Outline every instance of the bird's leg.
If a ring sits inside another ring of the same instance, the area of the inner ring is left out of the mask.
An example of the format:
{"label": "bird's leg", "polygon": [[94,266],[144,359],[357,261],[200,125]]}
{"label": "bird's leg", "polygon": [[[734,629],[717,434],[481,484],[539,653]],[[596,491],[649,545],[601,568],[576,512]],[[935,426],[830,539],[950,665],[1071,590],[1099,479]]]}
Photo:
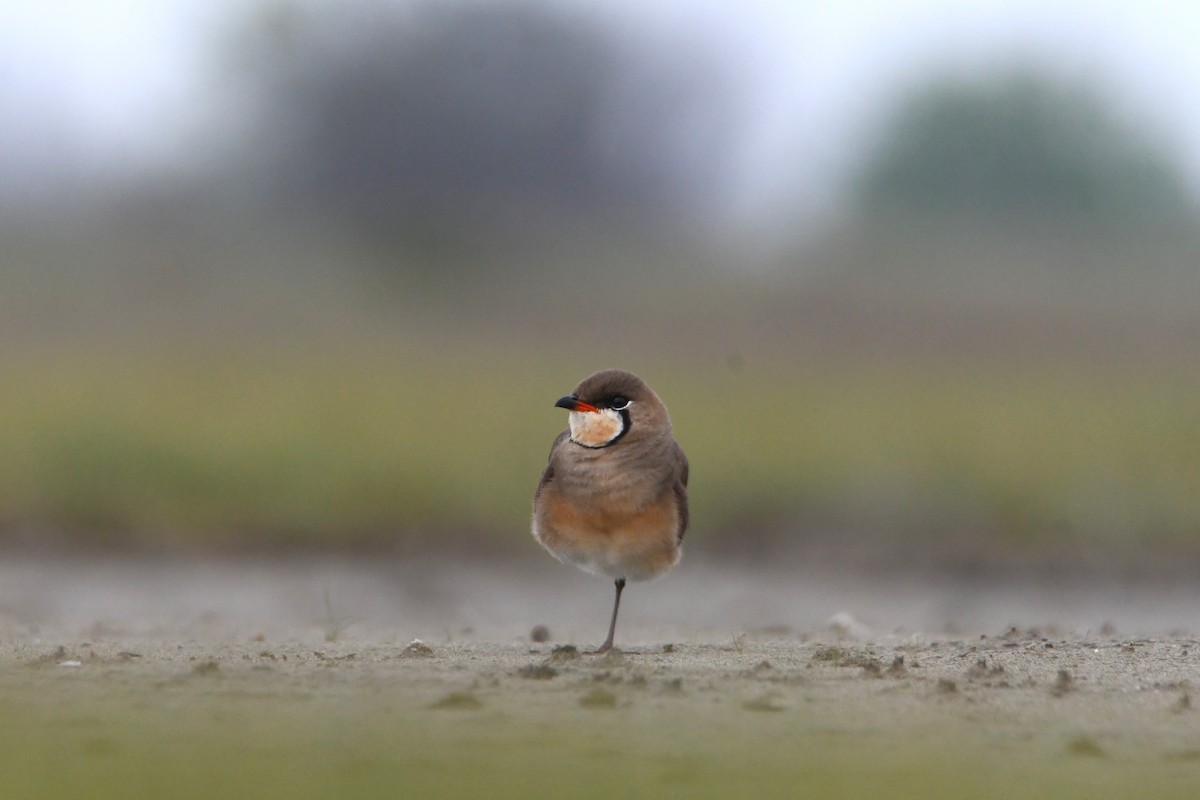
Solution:
{"label": "bird's leg", "polygon": [[597,654],[602,654],[610,651],[613,647],[613,643],[621,594],[625,586],[626,581],[623,577],[615,580],[615,597],[611,620],[607,638],[597,651]]}

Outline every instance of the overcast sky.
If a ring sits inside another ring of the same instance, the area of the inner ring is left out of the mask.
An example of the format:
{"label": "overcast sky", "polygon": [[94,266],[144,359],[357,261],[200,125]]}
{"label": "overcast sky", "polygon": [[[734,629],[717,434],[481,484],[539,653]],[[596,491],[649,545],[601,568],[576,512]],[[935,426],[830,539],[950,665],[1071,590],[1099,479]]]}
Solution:
{"label": "overcast sky", "polygon": [[[872,0],[813,2],[794,0],[558,0],[593,7],[604,4],[666,36],[687,37],[719,47],[736,67],[752,110],[741,209],[752,214],[790,194],[815,203],[841,168],[857,136],[893,91],[945,62],[972,71],[1025,52],[1108,84],[1179,152],[1195,186],[1200,178],[1200,3],[1102,0]],[[60,159],[119,164],[178,158],[177,143],[204,118],[205,107],[196,102],[217,33],[254,7],[249,0],[0,0],[0,120],[5,132],[0,167]]]}

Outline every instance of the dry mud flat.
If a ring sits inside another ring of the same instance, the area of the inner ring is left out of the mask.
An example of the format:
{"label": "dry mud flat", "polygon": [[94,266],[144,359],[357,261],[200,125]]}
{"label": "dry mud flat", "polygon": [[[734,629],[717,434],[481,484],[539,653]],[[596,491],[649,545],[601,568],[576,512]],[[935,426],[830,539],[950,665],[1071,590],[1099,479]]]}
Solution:
{"label": "dry mud flat", "polygon": [[600,657],[555,644],[310,642],[257,640],[219,644],[168,640],[94,640],[57,644],[26,640],[0,642],[0,704],[7,718],[0,766],[20,796],[176,797],[571,796],[659,796],[666,790],[689,796],[1088,797],[1196,797],[1200,789],[1200,646],[1195,639],[1075,638],[1014,630],[971,640],[905,638],[811,641],[763,630],[718,643],[662,642]]}
{"label": "dry mud flat", "polygon": [[[1200,798],[1200,641],[1187,631],[1200,601],[1191,583],[925,581],[906,578],[694,563],[663,581],[635,587],[622,606],[621,653],[600,657],[583,652],[605,624],[610,588],[557,565],[403,559],[216,561],[9,557],[0,571],[0,798],[201,798],[590,797]],[[534,624],[546,623],[554,635],[543,644],[529,641]]]}

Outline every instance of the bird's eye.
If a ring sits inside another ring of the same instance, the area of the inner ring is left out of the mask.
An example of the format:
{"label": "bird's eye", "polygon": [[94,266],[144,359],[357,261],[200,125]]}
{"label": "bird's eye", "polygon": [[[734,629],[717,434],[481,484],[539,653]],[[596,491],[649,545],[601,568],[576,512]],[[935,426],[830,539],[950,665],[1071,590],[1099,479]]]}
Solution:
{"label": "bird's eye", "polygon": [[611,397],[610,406],[613,410],[623,410],[628,407],[630,401],[626,397],[619,395]]}

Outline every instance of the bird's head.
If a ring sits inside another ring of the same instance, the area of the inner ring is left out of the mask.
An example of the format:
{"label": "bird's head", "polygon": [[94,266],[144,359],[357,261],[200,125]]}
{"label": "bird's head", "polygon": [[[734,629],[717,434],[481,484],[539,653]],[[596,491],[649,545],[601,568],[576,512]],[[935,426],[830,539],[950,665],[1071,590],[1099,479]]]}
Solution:
{"label": "bird's head", "polygon": [[670,433],[670,424],[665,405],[649,386],[633,373],[616,369],[608,369],[594,373],[583,380],[570,395],[560,398],[554,405],[569,410],[570,439],[583,447],[597,449],[613,445],[627,436],[632,438],[647,434]]}

